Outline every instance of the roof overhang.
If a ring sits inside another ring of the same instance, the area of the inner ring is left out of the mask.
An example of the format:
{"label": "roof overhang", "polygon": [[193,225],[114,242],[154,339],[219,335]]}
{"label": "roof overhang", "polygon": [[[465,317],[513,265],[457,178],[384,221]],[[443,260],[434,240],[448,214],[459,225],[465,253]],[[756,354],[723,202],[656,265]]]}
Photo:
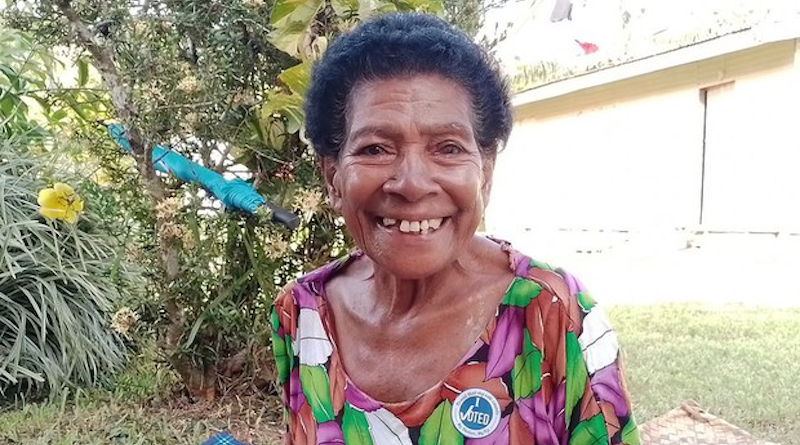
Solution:
{"label": "roof overhang", "polygon": [[800,20],[783,22],[775,22],[741,30],[647,57],[626,62],[616,65],[547,84],[515,94],[511,101],[514,108],[587,89],[620,81],[658,71],[688,64],[707,59],[778,42],[800,38]]}

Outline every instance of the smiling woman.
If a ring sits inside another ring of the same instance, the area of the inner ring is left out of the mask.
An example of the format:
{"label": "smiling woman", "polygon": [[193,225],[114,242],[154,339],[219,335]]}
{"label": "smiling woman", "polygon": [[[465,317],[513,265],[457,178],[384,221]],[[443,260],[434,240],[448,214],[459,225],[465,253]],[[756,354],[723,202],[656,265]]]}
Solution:
{"label": "smiling woman", "polygon": [[492,159],[484,159],[473,135],[470,100],[462,88],[442,76],[422,75],[411,78],[396,78],[363,83],[353,90],[350,104],[348,136],[336,158],[324,157],[322,161],[332,206],[342,214],[357,243],[371,259],[397,278],[422,279],[454,262],[461,251],[472,241],[481,217],[490,186]]}
{"label": "smiling woman", "polygon": [[496,153],[511,131],[511,115],[507,88],[494,63],[476,44],[435,17],[417,14],[395,14],[368,21],[336,41],[315,68],[306,106],[308,136],[319,157],[331,204],[342,216],[359,250],[288,285],[276,299],[273,315],[273,341],[287,413],[287,443],[410,444],[557,444],[639,443],[623,381],[616,337],[603,314],[576,278],[514,251],[508,243],[475,235],[488,201]]}

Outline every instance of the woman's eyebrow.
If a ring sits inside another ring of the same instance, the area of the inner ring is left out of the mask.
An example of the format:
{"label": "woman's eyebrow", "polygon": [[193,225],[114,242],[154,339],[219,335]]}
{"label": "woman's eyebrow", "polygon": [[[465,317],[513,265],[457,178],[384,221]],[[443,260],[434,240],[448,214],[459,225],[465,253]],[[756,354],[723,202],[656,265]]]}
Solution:
{"label": "woman's eyebrow", "polygon": [[[383,123],[379,124],[369,124],[358,128],[349,135],[347,139],[352,141],[364,136],[373,135],[388,137],[393,137],[402,134],[402,129],[397,125],[393,123]],[[428,135],[439,135],[443,134],[464,137],[470,137],[473,132],[458,122],[446,122],[444,123],[437,123],[423,124],[419,129],[421,133]]]}
{"label": "woman's eyebrow", "polygon": [[467,137],[472,135],[472,131],[460,123],[456,122],[448,122],[446,123],[434,123],[423,125],[422,132],[430,134],[443,134],[454,135],[462,137]]}
{"label": "woman's eyebrow", "polygon": [[355,140],[364,136],[371,136],[373,135],[389,137],[399,132],[399,130],[392,129],[392,125],[380,124],[376,124],[374,125],[368,125],[357,128],[357,129],[349,134],[347,138],[349,140]]}

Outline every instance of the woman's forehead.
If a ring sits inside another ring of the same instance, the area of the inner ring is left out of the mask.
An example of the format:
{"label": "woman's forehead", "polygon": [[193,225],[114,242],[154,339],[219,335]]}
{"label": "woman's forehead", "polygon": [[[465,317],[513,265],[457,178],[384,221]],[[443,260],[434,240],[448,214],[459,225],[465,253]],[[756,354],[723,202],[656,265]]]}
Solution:
{"label": "woman's forehead", "polygon": [[458,82],[436,75],[418,75],[414,76],[365,81],[353,88],[346,114],[348,133],[368,131],[372,129],[407,125],[412,122],[419,127],[439,131],[460,131],[473,132],[473,123],[471,97]]}
{"label": "woman's forehead", "polygon": [[409,86],[418,85],[424,83],[429,84],[433,84],[439,87],[443,86],[450,89],[458,91],[458,94],[469,97],[469,94],[463,84],[457,80],[441,74],[435,73],[419,72],[421,73],[395,75],[384,77],[362,79],[354,84],[349,93],[348,101],[352,102],[356,97],[361,95],[365,92],[371,92],[377,89],[381,89],[387,85],[402,85]]}

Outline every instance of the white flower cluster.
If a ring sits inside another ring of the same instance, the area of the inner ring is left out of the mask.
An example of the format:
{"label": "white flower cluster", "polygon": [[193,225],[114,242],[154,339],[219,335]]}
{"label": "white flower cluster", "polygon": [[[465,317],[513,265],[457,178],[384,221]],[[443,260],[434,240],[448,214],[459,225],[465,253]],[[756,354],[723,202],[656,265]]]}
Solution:
{"label": "white flower cluster", "polygon": [[268,238],[268,239],[265,253],[269,259],[276,260],[282,258],[286,254],[290,247],[288,243],[284,239],[272,236]]}
{"label": "white flower cluster", "polygon": [[162,221],[158,226],[158,234],[160,238],[165,240],[174,238],[183,240],[187,231],[185,227],[173,221]]}
{"label": "white flower cluster", "polygon": [[139,316],[131,309],[127,307],[122,307],[112,316],[112,320],[110,326],[115,332],[122,334],[127,334],[129,331],[136,323],[139,319]]}
{"label": "white flower cluster", "polygon": [[297,193],[295,197],[295,205],[305,213],[312,213],[317,211],[323,199],[321,192],[316,190],[306,189]]}
{"label": "white flower cluster", "polygon": [[155,209],[157,218],[162,220],[166,219],[167,220],[171,219],[179,213],[183,206],[180,198],[176,197],[170,197],[163,200],[157,204]]}
{"label": "white flower cluster", "polygon": [[177,89],[185,93],[193,93],[199,90],[199,83],[197,78],[192,75],[188,75],[180,80],[177,86]]}

